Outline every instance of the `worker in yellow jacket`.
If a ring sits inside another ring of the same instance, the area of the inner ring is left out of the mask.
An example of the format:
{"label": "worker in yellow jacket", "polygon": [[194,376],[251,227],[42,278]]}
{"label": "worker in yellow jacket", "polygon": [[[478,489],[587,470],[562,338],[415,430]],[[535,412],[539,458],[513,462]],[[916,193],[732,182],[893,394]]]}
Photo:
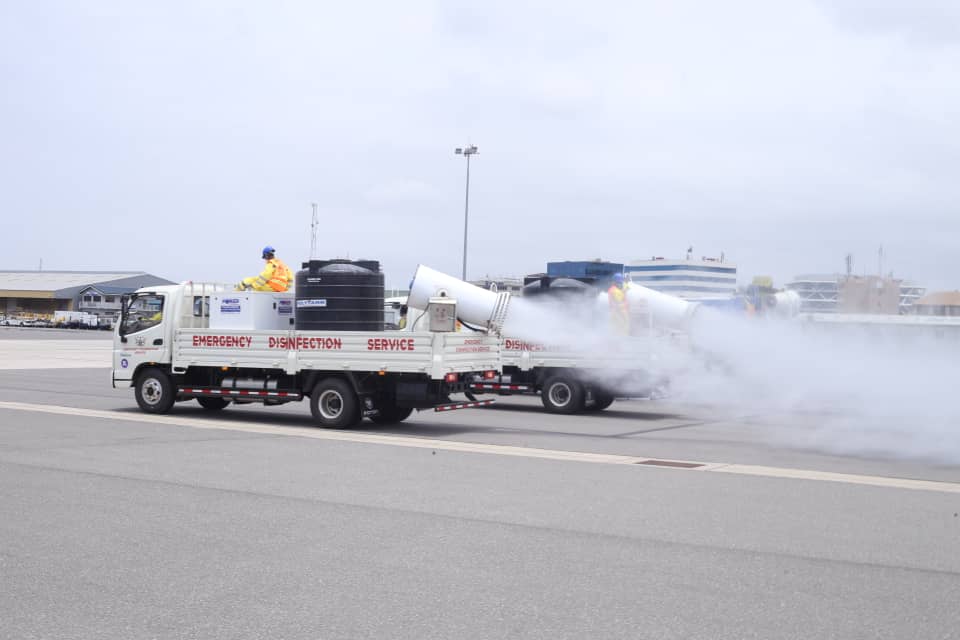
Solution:
{"label": "worker in yellow jacket", "polygon": [[620,272],[613,275],[613,283],[607,291],[611,325],[611,329],[614,334],[621,335],[630,335],[630,318],[629,307],[623,275]]}
{"label": "worker in yellow jacket", "polygon": [[271,246],[265,246],[262,251],[262,257],[266,262],[265,268],[258,276],[246,278],[236,285],[237,290],[251,289],[255,291],[276,292],[284,292],[290,289],[293,284],[293,276],[291,270],[279,259],[275,257],[275,249]]}

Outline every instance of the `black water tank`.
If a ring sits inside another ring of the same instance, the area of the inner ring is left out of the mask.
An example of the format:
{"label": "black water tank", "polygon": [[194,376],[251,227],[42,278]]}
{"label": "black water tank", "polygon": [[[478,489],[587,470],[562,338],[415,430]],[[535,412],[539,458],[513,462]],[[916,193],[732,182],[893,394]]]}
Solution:
{"label": "black water tank", "polygon": [[359,260],[312,260],[303,264],[303,269],[296,274],[296,298],[295,325],[297,330],[326,331],[382,331],[384,327],[384,277],[380,270],[379,261]]}

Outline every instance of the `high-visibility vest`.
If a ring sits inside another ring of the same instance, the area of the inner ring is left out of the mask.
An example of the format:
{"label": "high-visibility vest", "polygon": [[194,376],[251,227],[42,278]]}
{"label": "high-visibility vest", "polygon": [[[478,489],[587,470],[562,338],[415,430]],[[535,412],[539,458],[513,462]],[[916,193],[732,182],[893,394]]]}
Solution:
{"label": "high-visibility vest", "polygon": [[615,334],[628,335],[630,322],[628,303],[625,291],[616,285],[612,285],[608,290],[608,297],[610,312],[611,327]]}
{"label": "high-visibility vest", "polygon": [[608,298],[611,311],[617,313],[628,314],[628,305],[625,291],[616,285],[612,285],[608,290]]}
{"label": "high-visibility vest", "polygon": [[267,269],[261,274],[261,278],[266,275],[266,284],[272,289],[277,292],[284,292],[288,290],[293,282],[292,274],[289,268],[280,260],[276,258],[271,258],[267,264]]}

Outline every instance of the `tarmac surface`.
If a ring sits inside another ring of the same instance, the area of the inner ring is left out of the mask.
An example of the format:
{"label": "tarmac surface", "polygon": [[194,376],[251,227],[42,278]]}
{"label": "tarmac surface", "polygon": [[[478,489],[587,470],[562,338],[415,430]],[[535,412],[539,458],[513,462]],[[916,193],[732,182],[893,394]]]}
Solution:
{"label": "tarmac surface", "polygon": [[[368,424],[349,432],[314,429],[305,402],[278,407],[232,406],[219,414],[204,413],[194,402],[179,403],[169,416],[148,416],[137,411],[131,390],[110,388],[109,347],[85,336],[64,351],[68,336],[36,337],[38,329],[0,330],[0,618],[3,638],[950,638],[960,637],[960,467],[924,461],[835,455],[814,444],[828,418],[812,414],[738,415],[713,407],[621,400],[600,415],[545,415],[534,398],[503,398],[495,407],[439,414],[423,412],[390,429]],[[703,464],[687,469],[638,464],[652,459]],[[51,367],[23,368],[31,354]]]}

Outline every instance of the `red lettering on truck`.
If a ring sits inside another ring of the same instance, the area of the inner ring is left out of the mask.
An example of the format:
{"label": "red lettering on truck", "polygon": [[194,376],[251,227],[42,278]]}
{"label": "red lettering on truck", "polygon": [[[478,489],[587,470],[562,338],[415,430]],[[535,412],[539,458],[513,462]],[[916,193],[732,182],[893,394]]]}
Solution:
{"label": "red lettering on truck", "polygon": [[503,350],[515,352],[519,351],[526,352],[561,352],[565,351],[576,350],[568,345],[546,345],[526,342],[521,340],[508,338],[504,340],[503,346]]}
{"label": "red lettering on truck", "polygon": [[249,348],[252,343],[252,336],[211,335],[192,335],[192,347]]}
{"label": "red lettering on truck", "polygon": [[510,351],[542,351],[547,350],[545,346],[533,343],[524,342],[520,340],[512,339],[506,339],[504,343],[504,349]]}
{"label": "red lettering on truck", "polygon": [[414,343],[414,339],[406,338],[370,338],[367,343],[367,349],[373,351],[411,351],[415,350]]}
{"label": "red lettering on truck", "polygon": [[275,349],[304,351],[335,350],[342,350],[342,338],[298,336],[294,337],[281,336],[281,337],[268,337],[268,348]]}

